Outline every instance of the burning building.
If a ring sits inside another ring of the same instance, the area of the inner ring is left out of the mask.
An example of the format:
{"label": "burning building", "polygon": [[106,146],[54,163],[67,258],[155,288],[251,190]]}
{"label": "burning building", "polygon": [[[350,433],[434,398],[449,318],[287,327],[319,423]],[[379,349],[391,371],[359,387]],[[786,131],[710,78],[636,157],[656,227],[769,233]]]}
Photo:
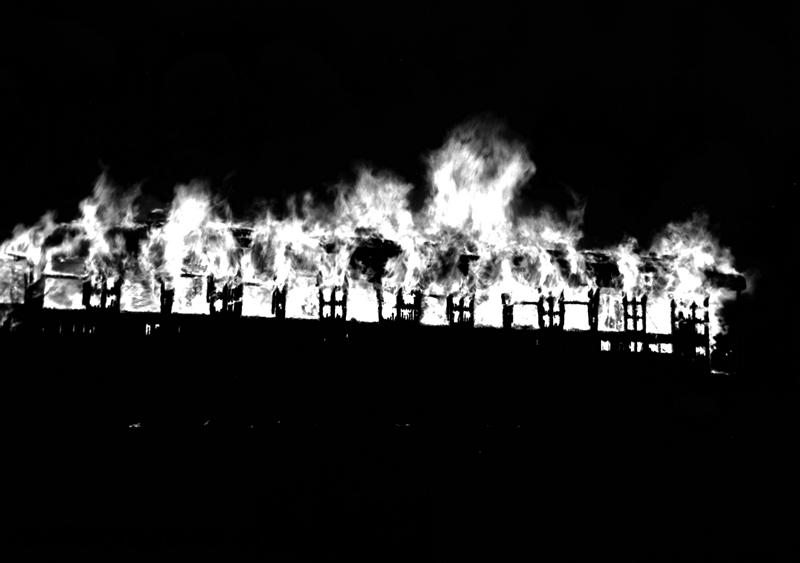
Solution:
{"label": "burning building", "polygon": [[75,221],[57,224],[48,214],[33,228],[19,228],[0,248],[0,298],[4,328],[7,332],[92,334],[123,329],[133,334],[179,333],[204,323],[237,321],[255,331],[258,324],[305,319],[355,334],[367,327],[448,325],[454,327],[527,332],[536,344],[579,342],[599,352],[668,354],[707,364],[718,351],[717,340],[726,331],[722,307],[747,287],[728,250],[720,247],[701,217],[668,225],[647,250],[630,240],[611,248],[582,249],[579,212],[564,221],[543,213],[526,217],[515,211],[515,199],[536,169],[522,145],[463,128],[430,158],[430,194],[420,210],[412,210],[408,199],[413,187],[390,176],[363,171],[355,185],[341,187],[333,204],[316,203],[309,195],[282,217],[270,213],[246,222],[234,220],[227,208],[200,185],[179,186],[168,211],[143,213],[136,205],[136,193],[121,194],[100,180]]}

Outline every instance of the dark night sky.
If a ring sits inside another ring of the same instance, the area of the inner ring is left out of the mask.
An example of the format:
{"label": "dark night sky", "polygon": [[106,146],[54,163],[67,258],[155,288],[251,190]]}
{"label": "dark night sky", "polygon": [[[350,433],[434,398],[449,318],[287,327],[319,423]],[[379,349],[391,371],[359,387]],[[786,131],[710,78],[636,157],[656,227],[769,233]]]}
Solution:
{"label": "dark night sky", "polygon": [[175,183],[204,177],[241,212],[259,197],[284,200],[287,193],[320,189],[352,176],[358,162],[389,169],[417,185],[424,185],[425,155],[442,144],[451,128],[476,115],[493,114],[525,141],[539,169],[527,192],[536,201],[562,202],[569,188],[588,200],[585,229],[588,239],[611,243],[628,232],[644,239],[669,220],[687,218],[694,209],[705,210],[741,265],[775,273],[788,231],[788,194],[798,182],[788,168],[789,156],[797,153],[796,43],[789,43],[791,18],[784,14],[731,10],[722,3],[689,9],[642,6],[614,7],[556,3],[546,8],[442,9],[400,7],[367,10],[299,6],[292,10],[239,11],[225,4],[197,9],[138,4],[124,11],[95,10],[8,14],[2,22],[0,60],[0,175],[3,192],[0,231],[7,234],[16,222],[32,223],[48,208],[69,219],[103,168],[120,184],[143,182],[145,192],[167,201]]}

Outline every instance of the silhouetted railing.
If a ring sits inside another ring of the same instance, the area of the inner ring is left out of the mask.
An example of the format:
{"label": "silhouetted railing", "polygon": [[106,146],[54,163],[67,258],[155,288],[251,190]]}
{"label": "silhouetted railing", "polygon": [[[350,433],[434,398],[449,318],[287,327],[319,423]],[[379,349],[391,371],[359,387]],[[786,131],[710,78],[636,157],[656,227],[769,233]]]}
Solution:
{"label": "silhouetted railing", "polygon": [[321,271],[317,278],[319,309],[319,316],[320,320],[326,319],[337,320],[346,320],[347,316],[347,307],[348,289],[349,281],[347,275],[344,276],[344,283],[340,286],[333,286],[330,290],[330,298],[325,300],[322,276]]}

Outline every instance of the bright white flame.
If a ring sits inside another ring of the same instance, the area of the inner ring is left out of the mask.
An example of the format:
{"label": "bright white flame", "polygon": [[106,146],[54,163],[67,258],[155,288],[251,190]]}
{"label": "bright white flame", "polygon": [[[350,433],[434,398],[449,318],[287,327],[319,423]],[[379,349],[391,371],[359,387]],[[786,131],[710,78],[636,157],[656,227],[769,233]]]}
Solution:
{"label": "bright white flame", "polygon": [[480,326],[503,326],[503,295],[516,304],[514,325],[539,327],[535,301],[550,294],[566,299],[564,329],[589,329],[586,304],[590,290],[600,290],[599,331],[623,331],[622,298],[648,298],[646,321],[648,332],[671,332],[670,302],[674,299],[682,311],[709,298],[711,337],[722,331],[721,308],[735,293],[711,283],[706,272],[737,275],[730,252],[719,246],[702,217],[668,225],[644,254],[633,239],[599,252],[617,272],[611,281],[598,275],[586,252],[580,249],[582,208],[564,222],[544,212],[526,217],[514,212],[515,198],[536,170],[524,147],[503,138],[497,131],[476,127],[458,129],[444,146],[430,157],[430,193],[421,210],[413,211],[408,201],[414,187],[392,176],[363,169],[354,185],[340,185],[332,206],[318,204],[308,194],[283,217],[269,213],[250,223],[234,223],[226,206],[214,201],[209,190],[198,184],[178,186],[163,223],[137,223],[136,190],[122,193],[100,177],[91,196],[81,203],[78,220],[59,225],[47,214],[33,228],[16,227],[11,239],[0,244],[0,301],[19,303],[28,270],[33,279],[52,274],[75,278],[46,280],[45,307],[82,308],[82,279],[111,286],[116,279],[123,280],[121,308],[126,311],[159,311],[163,289],[174,290],[173,312],[208,314],[207,281],[212,276],[218,289],[225,284],[243,284],[243,315],[271,316],[274,291],[287,286],[286,317],[319,317],[319,287],[328,299],[332,288],[348,284],[347,318],[365,322],[378,322],[378,295],[383,295],[383,318],[393,315],[394,295],[402,288],[409,303],[414,290],[424,293],[423,324],[446,324],[446,296],[475,298],[474,322]]}

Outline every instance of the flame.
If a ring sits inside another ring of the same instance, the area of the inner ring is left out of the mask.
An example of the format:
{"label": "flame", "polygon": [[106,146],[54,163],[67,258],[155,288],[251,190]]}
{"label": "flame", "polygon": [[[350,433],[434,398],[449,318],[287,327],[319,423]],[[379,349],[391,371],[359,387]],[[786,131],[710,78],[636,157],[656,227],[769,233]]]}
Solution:
{"label": "flame", "polygon": [[[736,293],[714,285],[707,272],[738,276],[730,251],[720,246],[703,216],[667,225],[645,253],[632,238],[612,248],[582,249],[581,209],[564,221],[544,212],[525,216],[514,212],[516,198],[537,169],[524,148],[490,127],[468,126],[457,129],[443,147],[429,157],[429,194],[420,210],[412,209],[409,198],[415,187],[389,174],[362,169],[354,185],[338,185],[333,204],[318,203],[308,194],[291,202],[284,217],[270,211],[250,222],[235,221],[225,203],[216,201],[208,188],[198,183],[178,186],[165,217],[157,221],[143,220],[136,203],[139,190],[122,191],[112,187],[104,176],[98,179],[92,195],[80,203],[77,220],[58,224],[49,213],[30,229],[19,226],[0,247],[0,302],[21,302],[22,263],[36,280],[45,277],[45,307],[80,308],[83,279],[108,287],[122,280],[122,311],[158,311],[163,290],[174,290],[174,312],[208,314],[207,281],[243,287],[243,315],[270,316],[273,291],[287,286],[286,317],[315,318],[319,315],[319,290],[327,300],[335,289],[348,288],[347,317],[362,322],[378,322],[380,301],[386,318],[400,289],[409,296],[418,291],[424,295],[422,323],[446,324],[446,296],[475,298],[474,319],[478,326],[503,326],[502,303],[506,300],[519,306],[516,324],[539,326],[531,304],[550,295],[566,299],[565,329],[588,329],[581,305],[593,291],[600,291],[599,330],[622,331],[622,296],[648,297],[647,331],[669,333],[672,299],[682,308],[709,298],[711,336],[724,331],[721,309]],[[618,273],[613,281],[602,278],[593,261],[600,258]]]}

